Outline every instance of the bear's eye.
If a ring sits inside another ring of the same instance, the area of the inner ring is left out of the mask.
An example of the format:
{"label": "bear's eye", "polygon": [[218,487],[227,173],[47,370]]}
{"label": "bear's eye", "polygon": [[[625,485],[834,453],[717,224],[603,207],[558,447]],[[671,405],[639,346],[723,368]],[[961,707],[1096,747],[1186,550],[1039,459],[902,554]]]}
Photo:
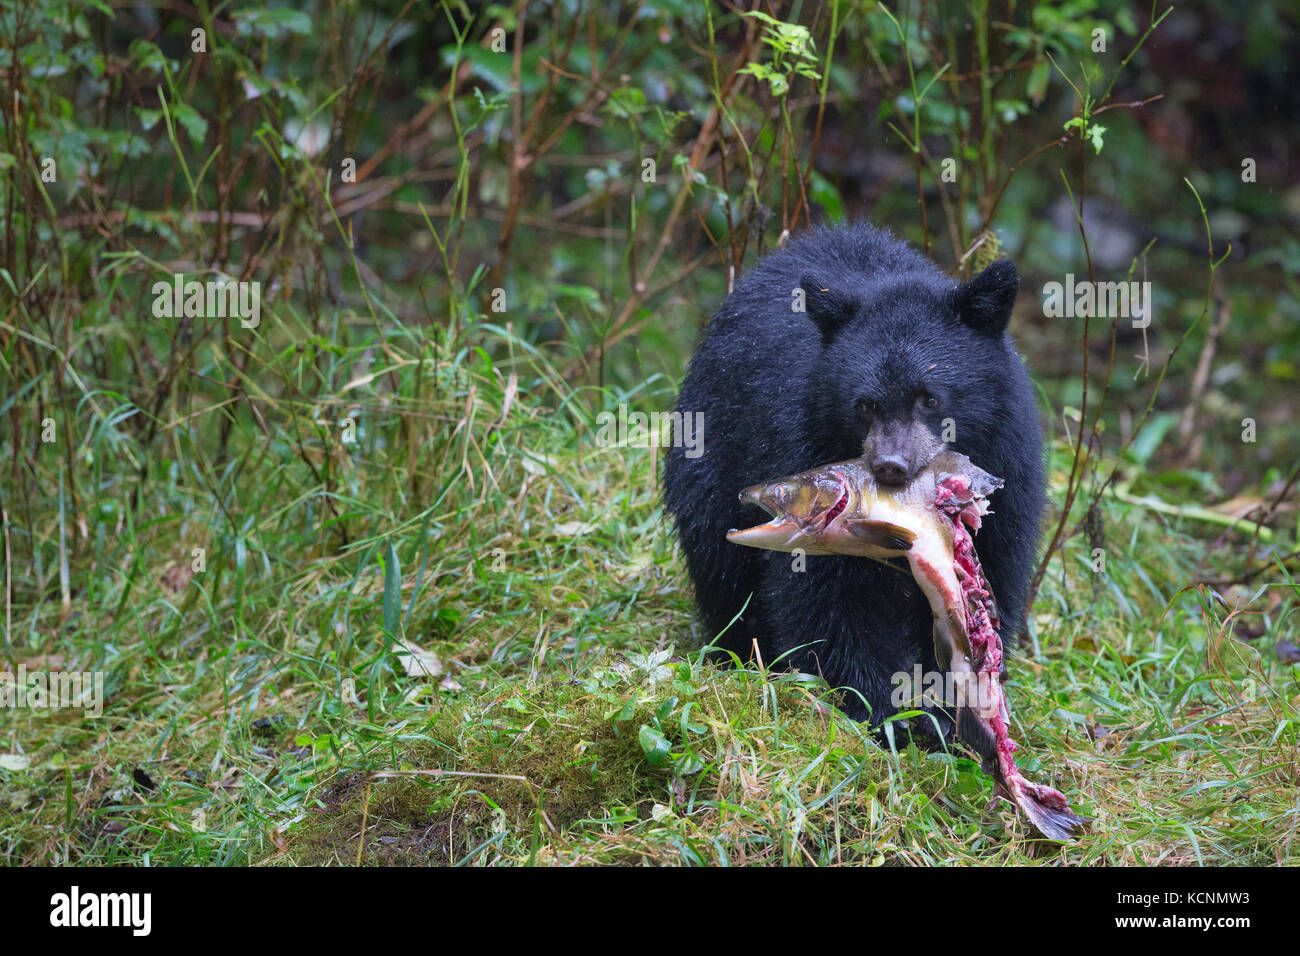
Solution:
{"label": "bear's eye", "polygon": [[856,403],[855,408],[859,418],[866,419],[870,418],[875,414],[877,407],[875,402],[865,398],[860,398]]}
{"label": "bear's eye", "polygon": [[938,408],[939,404],[939,400],[938,397],[931,393],[922,393],[921,400],[924,407],[932,410]]}

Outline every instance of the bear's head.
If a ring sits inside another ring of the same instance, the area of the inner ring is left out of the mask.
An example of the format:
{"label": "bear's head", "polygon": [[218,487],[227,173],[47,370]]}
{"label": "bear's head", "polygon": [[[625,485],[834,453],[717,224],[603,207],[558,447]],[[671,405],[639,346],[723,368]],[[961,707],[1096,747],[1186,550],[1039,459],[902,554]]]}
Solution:
{"label": "bear's head", "polygon": [[823,369],[813,378],[809,400],[827,454],[845,457],[865,456],[877,480],[888,485],[908,482],[948,445],[978,461],[980,450],[990,445],[998,429],[1008,425],[1005,394],[1019,368],[1019,359],[1006,332],[1018,288],[1018,274],[1010,260],[999,260],[965,283],[956,284],[941,275],[917,272],[867,277],[853,286],[837,286],[833,280],[806,273],[801,279],[807,315],[821,332]]}

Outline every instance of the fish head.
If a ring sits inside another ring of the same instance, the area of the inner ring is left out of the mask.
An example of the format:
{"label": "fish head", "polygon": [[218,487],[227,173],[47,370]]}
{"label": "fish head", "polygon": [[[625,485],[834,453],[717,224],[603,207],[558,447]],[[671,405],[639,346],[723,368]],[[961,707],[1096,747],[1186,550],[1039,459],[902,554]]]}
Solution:
{"label": "fish head", "polygon": [[742,504],[760,507],[772,517],[768,522],[747,529],[729,531],[726,538],[734,543],[771,550],[790,551],[797,548],[810,553],[829,553],[820,547],[820,537],[829,522],[846,508],[853,492],[847,481],[832,469],[825,468],[749,487],[740,492],[739,500]]}
{"label": "fish head", "polygon": [[840,463],[745,489],[740,495],[741,504],[761,506],[771,517],[770,522],[747,529],[728,531],[727,539],[734,543],[772,550],[791,551],[797,548],[809,554],[840,554],[887,558],[908,552],[916,538],[916,531],[897,522],[912,524],[914,519],[902,509],[884,503],[885,515],[875,516],[871,510],[882,505],[874,479],[859,461]]}
{"label": "fish head", "polygon": [[819,469],[813,472],[752,486],[743,490],[739,497],[742,504],[758,506],[775,518],[788,518],[810,526],[843,501],[849,491],[847,483],[840,475],[829,469]]}

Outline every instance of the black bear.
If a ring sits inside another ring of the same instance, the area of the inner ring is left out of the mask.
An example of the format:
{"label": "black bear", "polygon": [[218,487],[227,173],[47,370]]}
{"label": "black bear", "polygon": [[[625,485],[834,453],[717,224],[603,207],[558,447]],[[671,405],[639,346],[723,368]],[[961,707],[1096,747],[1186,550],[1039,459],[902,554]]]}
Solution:
{"label": "black bear", "polygon": [[[1028,585],[1037,549],[1044,501],[1043,449],[1031,381],[1006,330],[1018,288],[1018,275],[1010,260],[999,260],[965,283],[953,281],[924,256],[883,229],[863,223],[814,230],[765,257],[736,286],[711,321],[682,385],[677,411],[702,414],[702,448],[671,448],[665,460],[664,501],[676,524],[704,625],[720,647],[746,658],[755,642],[764,662],[820,674],[834,687],[843,688],[842,705],[851,716],[877,723],[898,710],[891,702],[898,674],[937,673],[930,607],[906,570],[859,557],[816,556],[800,574],[788,554],[729,544],[726,531],[760,524],[768,516],[738,502],[738,492],[749,485],[863,455],[879,482],[905,483],[946,446],[967,455],[975,464],[1005,481],[975,542],[1001,615],[1001,636],[1008,647],[1024,623]],[[913,731],[930,746],[948,743],[954,726],[949,714],[941,709]]]}

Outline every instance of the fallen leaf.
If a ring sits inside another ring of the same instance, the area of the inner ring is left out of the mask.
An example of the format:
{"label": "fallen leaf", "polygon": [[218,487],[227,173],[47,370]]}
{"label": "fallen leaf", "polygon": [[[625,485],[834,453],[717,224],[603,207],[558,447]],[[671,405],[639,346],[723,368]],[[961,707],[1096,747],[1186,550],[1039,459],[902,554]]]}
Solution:
{"label": "fallen leaf", "polygon": [[1262,497],[1255,495],[1237,496],[1229,500],[1208,506],[1207,510],[1240,520],[1256,512],[1262,514],[1268,505]]}
{"label": "fallen leaf", "polygon": [[192,578],[195,572],[190,564],[177,564],[172,566],[161,576],[160,581],[164,589],[172,594],[176,594],[184,590]]}
{"label": "fallen leaf", "polygon": [[443,666],[439,658],[434,654],[408,641],[399,641],[396,655],[403,668],[406,675],[412,677],[437,677],[442,674]]}
{"label": "fallen leaf", "polygon": [[561,522],[554,526],[552,530],[556,536],[563,537],[576,537],[592,533],[597,528],[593,524],[577,521]]}

